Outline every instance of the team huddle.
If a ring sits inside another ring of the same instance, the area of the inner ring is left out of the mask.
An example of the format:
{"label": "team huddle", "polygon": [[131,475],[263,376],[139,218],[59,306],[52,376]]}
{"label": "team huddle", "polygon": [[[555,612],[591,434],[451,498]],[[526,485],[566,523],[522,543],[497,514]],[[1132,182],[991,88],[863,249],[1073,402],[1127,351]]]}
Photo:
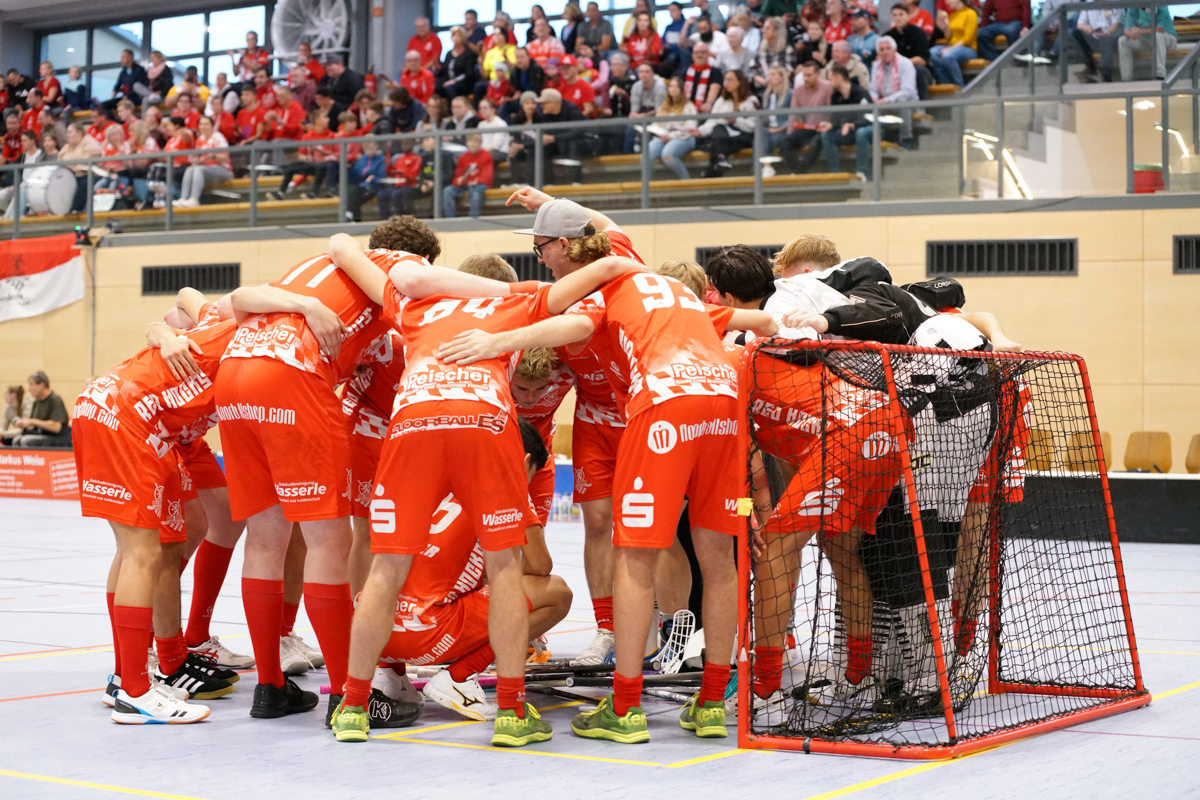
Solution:
{"label": "team huddle", "polygon": [[[191,723],[210,716],[202,701],[232,693],[241,668],[258,670],[250,716],[272,719],[315,709],[320,699],[288,677],[323,664],[331,687],[324,721],[340,742],[366,741],[370,729],[413,724],[426,698],[473,719],[494,721],[492,745],[514,747],[551,739],[552,728],[525,699],[526,664],[540,637],[567,616],[573,594],[554,569],[544,534],[553,499],[555,411],[574,388],[573,465],[585,529],[584,562],[598,632],[573,665],[612,665],[612,692],[570,723],[575,735],[626,743],[650,741],[642,699],[644,661],[688,602],[692,574],[677,533],[684,513],[703,584],[704,656],[700,688],[681,711],[680,726],[700,737],[727,737],[727,692],[739,621],[735,537],[752,530],[761,568],[756,575],[755,704],[769,710],[783,706],[784,645],[801,548],[816,531],[833,568],[845,623],[845,661],[835,690],[850,695],[871,683],[871,583],[858,554],[900,479],[895,449],[864,450],[864,429],[890,440],[902,434],[879,393],[838,383],[838,413],[826,421],[827,365],[777,359],[773,402],[756,404],[749,416],[738,374],[744,343],[759,338],[814,339],[833,336],[968,350],[1011,346],[991,315],[943,314],[899,287],[874,258],[844,262],[823,237],[802,237],[777,254],[774,292],[755,308],[713,304],[703,270],[685,261],[648,269],[620,228],[605,215],[525,187],[511,198],[536,214],[532,248],[556,281],[522,281],[498,255],[473,255],[456,270],[433,266],[441,251],[436,233],[413,217],[393,217],[374,230],[367,248],[344,234],[267,286],[243,287],[213,303],[185,288],[163,320],[147,327],[147,347],[85,388],[75,407],[74,432],[83,514],[109,520],[118,544],[107,587],[116,664],[103,698],[117,723]],[[235,544],[245,531],[241,591],[254,657],[233,654],[208,628]],[[191,608],[183,631],[179,575],[190,559],[196,571]],[[318,654],[292,631],[301,597],[321,649]],[[841,501],[809,509],[794,502],[827,489],[834,480]],[[219,424],[225,471],[201,437]],[[956,604],[958,628],[967,631],[978,609]],[[408,676],[431,665],[443,665],[417,690]],[[983,451],[975,473],[1008,457]],[[750,248],[726,248],[730,266]],[[652,631],[656,602],[667,623]]]}

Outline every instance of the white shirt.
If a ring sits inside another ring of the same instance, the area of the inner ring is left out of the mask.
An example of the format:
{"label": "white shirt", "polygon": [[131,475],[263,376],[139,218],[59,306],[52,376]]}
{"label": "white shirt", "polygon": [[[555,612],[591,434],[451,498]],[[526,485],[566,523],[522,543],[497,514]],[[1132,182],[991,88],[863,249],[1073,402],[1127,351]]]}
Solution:
{"label": "white shirt", "polygon": [[[725,34],[715,29],[712,33],[713,37],[711,42],[708,43],[711,53],[714,58],[729,50],[728,40]],[[700,43],[700,34],[698,31],[689,35],[689,40],[694,43]]]}
{"label": "white shirt", "polygon": [[507,132],[484,133],[485,129],[502,129],[507,128],[507,122],[498,116],[490,120],[480,120],[477,129],[482,137],[482,149],[488,151],[498,150],[505,152],[509,150],[511,138]]}

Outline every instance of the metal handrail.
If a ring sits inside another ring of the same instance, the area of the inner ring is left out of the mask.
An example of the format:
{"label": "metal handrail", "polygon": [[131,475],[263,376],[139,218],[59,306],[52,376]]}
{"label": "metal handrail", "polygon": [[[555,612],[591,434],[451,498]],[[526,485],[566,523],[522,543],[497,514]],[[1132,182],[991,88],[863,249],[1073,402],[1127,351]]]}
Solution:
{"label": "metal handrail", "polygon": [[1190,49],[1186,57],[1177,64],[1176,68],[1169,73],[1163,80],[1163,89],[1167,90],[1172,88],[1189,68],[1193,68],[1192,81],[1193,90],[1197,85],[1197,76],[1195,67],[1200,61],[1200,44]]}

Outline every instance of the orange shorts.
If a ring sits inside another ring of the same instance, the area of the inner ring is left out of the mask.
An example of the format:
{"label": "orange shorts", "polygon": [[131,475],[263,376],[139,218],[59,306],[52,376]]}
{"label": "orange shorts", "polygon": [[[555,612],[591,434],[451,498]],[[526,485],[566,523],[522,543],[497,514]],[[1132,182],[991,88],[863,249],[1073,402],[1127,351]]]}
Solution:
{"label": "orange shorts", "polygon": [[202,438],[198,438],[190,443],[177,445],[180,458],[191,480],[193,489],[200,490],[223,488],[227,486],[225,475],[206,441]]}
{"label": "orange shorts", "polygon": [[741,404],[734,398],[714,396],[682,396],[654,406],[630,420],[621,441],[613,485],[614,546],[664,548],[672,544],[686,495],[691,525],[735,536],[746,529],[746,520],[737,514],[738,499],[747,495],[747,441],[740,419]]}
{"label": "orange shorts", "polygon": [[322,378],[268,358],[236,359],[222,361],[215,385],[217,410],[220,421],[232,517],[240,521],[280,503],[288,521],[335,519],[350,516],[349,442],[339,399]]}
{"label": "orange shorts", "polygon": [[404,664],[418,666],[449,663],[474,651],[489,642],[488,623],[489,596],[487,586],[483,586],[447,604],[429,609],[425,615],[436,620],[436,626],[428,628],[419,622],[412,631],[404,627],[413,619],[402,608],[397,611],[393,631],[381,655],[381,661],[390,664]]}
{"label": "orange shorts", "polygon": [[166,543],[186,541],[186,526],[182,504],[195,495],[186,493],[181,478],[180,463],[174,448],[167,449],[161,458],[145,440],[146,429],[137,427],[130,419],[121,418],[117,431],[95,418],[77,414],[71,427],[83,517],[101,518],[136,528],[159,531],[160,541]]}
{"label": "orange shorts", "polygon": [[428,542],[431,521],[443,497],[453,492],[467,516],[477,527],[480,545],[487,551],[498,551],[526,544],[525,528],[535,522],[529,518],[529,497],[522,442],[514,416],[498,434],[485,427],[464,427],[425,429],[410,423],[446,413],[459,417],[492,415],[491,408],[476,400],[438,403],[424,403],[405,408],[393,421],[377,469],[371,507],[371,549],[372,553],[417,554]]}
{"label": "orange shorts", "polygon": [[374,486],[374,480],[384,443],[383,439],[364,435],[350,430],[349,435],[349,455],[352,516],[369,519],[371,496]]}
{"label": "orange shorts", "polygon": [[574,502],[579,503],[613,497],[613,481],[616,468],[618,448],[625,428],[595,424],[576,419],[573,426],[572,443],[574,475]]}
{"label": "orange shorts", "polygon": [[857,527],[874,534],[875,522],[901,475],[901,463],[897,437],[890,409],[886,406],[872,411],[850,427],[836,426],[825,435],[823,447],[820,438],[804,454],[795,474],[765,528],[769,532],[795,532],[819,530],[828,538]]}

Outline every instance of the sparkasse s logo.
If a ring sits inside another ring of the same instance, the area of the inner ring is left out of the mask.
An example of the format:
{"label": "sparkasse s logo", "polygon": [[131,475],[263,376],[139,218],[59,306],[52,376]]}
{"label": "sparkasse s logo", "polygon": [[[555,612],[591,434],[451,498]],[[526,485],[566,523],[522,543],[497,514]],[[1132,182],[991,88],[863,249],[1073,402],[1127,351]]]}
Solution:
{"label": "sparkasse s logo", "polygon": [[647,441],[647,445],[655,454],[664,454],[672,450],[678,441],[677,429],[669,422],[660,420],[653,423],[649,429]]}

